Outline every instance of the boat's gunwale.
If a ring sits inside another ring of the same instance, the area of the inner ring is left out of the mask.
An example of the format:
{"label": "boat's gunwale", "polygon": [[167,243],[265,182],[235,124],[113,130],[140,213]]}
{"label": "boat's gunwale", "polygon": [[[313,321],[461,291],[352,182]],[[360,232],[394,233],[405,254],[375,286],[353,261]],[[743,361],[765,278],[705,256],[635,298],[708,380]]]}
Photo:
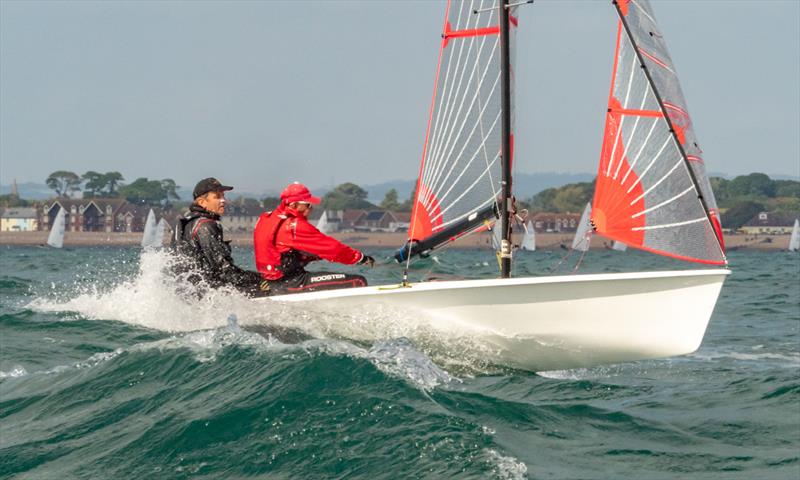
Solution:
{"label": "boat's gunwale", "polygon": [[336,298],[393,294],[401,294],[405,292],[434,291],[438,290],[503,287],[541,284],[574,283],[605,281],[613,280],[617,281],[659,278],[694,277],[728,275],[732,273],[730,269],[706,269],[698,270],[689,269],[685,270],[607,273],[595,274],[578,274],[555,276],[521,277],[465,280],[453,280],[411,283],[406,286],[395,284],[379,285],[346,289],[332,290],[265,297],[257,300],[263,300],[287,302],[295,302]]}

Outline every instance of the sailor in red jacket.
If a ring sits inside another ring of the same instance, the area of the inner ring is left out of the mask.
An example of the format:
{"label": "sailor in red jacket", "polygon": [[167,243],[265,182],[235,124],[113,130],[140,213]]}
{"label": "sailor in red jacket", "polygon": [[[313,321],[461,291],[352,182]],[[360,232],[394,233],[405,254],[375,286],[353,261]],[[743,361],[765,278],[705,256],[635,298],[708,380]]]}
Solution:
{"label": "sailor in red jacket", "polygon": [[262,214],[257,223],[254,232],[254,246],[256,266],[262,277],[270,282],[271,294],[290,293],[367,286],[364,276],[350,274],[326,272],[307,272],[304,266],[313,261],[322,259],[332,262],[347,264],[366,264],[371,266],[375,263],[373,258],[340,242],[333,238],[322,233],[306,219],[314,206],[320,203],[320,199],[312,195],[305,185],[295,182],[286,187],[281,194],[281,205],[273,211]]}

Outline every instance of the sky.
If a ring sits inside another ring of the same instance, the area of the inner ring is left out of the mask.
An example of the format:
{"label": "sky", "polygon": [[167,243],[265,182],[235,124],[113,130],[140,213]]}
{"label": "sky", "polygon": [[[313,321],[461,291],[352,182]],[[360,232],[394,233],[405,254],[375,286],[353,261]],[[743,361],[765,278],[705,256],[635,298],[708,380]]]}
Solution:
{"label": "sky", "polygon": [[[316,188],[351,181],[362,185],[415,178],[419,168],[439,48],[445,3],[437,1],[111,1],[107,2],[0,0],[0,182],[42,182],[53,171],[121,171],[129,182],[138,177],[175,179],[181,186],[191,186],[199,179],[211,175],[248,192],[276,191],[295,179]],[[754,172],[800,176],[800,0],[653,0],[652,4],[678,72],[709,171],[734,175]],[[524,173],[596,171],[613,59],[616,13],[608,1],[540,0],[520,8],[516,66],[516,169]]]}

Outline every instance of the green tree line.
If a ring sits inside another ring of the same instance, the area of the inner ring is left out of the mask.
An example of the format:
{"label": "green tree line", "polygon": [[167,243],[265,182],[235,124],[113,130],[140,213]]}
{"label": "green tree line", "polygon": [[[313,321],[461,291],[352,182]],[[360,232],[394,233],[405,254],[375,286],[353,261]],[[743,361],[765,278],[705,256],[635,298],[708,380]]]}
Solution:
{"label": "green tree line", "polygon": [[[747,175],[738,176],[730,180],[719,177],[711,177],[710,181],[722,216],[723,225],[727,228],[737,229],[762,210],[787,215],[800,215],[800,182],[791,180],[774,180],[764,173],[752,173]],[[517,203],[524,208],[528,208],[531,213],[545,212],[570,213],[580,213],[593,196],[595,186],[594,182],[582,182],[546,189],[527,199]]]}
{"label": "green tree line", "polygon": [[59,170],[50,174],[45,181],[46,185],[55,192],[58,197],[65,198],[73,197],[77,192],[82,192],[84,198],[123,198],[132,203],[154,205],[169,206],[173,200],[181,199],[177,193],[178,186],[173,179],[151,180],[145,177],[141,177],[128,184],[123,183],[125,179],[121,173],[115,171],[103,173],[93,171],[89,171],[80,176],[72,171]]}

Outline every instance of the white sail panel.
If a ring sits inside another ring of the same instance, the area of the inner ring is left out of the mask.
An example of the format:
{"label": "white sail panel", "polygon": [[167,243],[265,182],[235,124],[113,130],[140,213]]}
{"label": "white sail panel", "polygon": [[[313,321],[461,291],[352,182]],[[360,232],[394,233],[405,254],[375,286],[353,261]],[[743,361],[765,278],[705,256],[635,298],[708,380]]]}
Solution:
{"label": "white sail panel", "polygon": [[57,248],[62,248],[64,239],[65,229],[65,213],[64,209],[60,207],[58,212],[54,220],[46,243],[52,247]]}
{"label": "white sail panel", "polygon": [[588,251],[590,246],[591,241],[592,229],[590,221],[591,217],[592,207],[591,203],[587,203],[578,224],[574,239],[573,238],[572,249],[583,251]]}
{"label": "white sail panel", "polygon": [[163,246],[164,239],[167,225],[166,219],[162,218],[158,222],[156,227],[154,236],[152,246],[159,247]]}
{"label": "white sail panel", "polygon": [[[464,1],[452,0],[447,6],[434,94],[409,232],[409,239],[422,239],[495,204],[501,191],[501,154],[502,140],[500,63],[501,54],[498,4],[497,0]],[[515,7],[510,10],[510,48],[514,43],[516,21]]]}
{"label": "white sail panel", "polygon": [[525,229],[522,241],[520,245],[520,249],[530,251],[535,251],[536,247],[535,234],[534,226],[530,220],[528,220],[524,227]]}
{"label": "white sail panel", "polygon": [[148,247],[153,246],[155,241],[156,227],[156,223],[154,211],[150,209],[146,218],[144,230],[141,242],[141,247]]}
{"label": "white sail panel", "polygon": [[[725,263],[716,205],[705,173],[678,81],[661,35],[656,28],[648,2],[623,0],[618,3],[621,19],[618,24],[617,45],[606,123],[593,207],[593,220],[598,232],[605,236],[645,250],[693,261],[721,264]],[[702,194],[709,209],[708,214],[700,198]],[[644,36],[651,38],[646,44],[639,41]],[[641,67],[644,57],[646,70]],[[660,47],[655,50],[653,41]]]}
{"label": "white sail panel", "polygon": [[789,251],[796,251],[800,250],[800,220],[796,219],[793,227],[790,239],[789,246]]}
{"label": "white sail panel", "polygon": [[317,223],[316,227],[320,232],[325,233],[330,233],[330,227],[327,215],[327,211],[323,211],[323,212]]}

